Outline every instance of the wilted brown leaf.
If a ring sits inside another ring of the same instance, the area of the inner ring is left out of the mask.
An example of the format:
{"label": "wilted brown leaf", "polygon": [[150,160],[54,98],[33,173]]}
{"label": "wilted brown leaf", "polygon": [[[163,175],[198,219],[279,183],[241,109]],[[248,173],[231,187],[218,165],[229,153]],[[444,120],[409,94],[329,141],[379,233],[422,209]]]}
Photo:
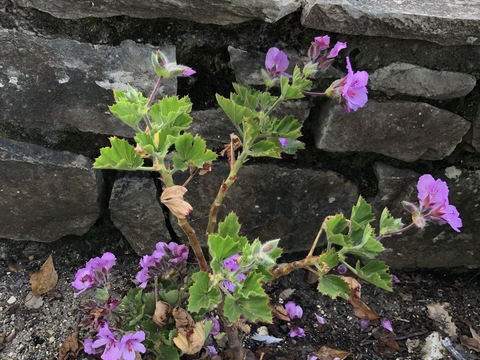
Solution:
{"label": "wilted brown leaf", "polygon": [[361,286],[360,284],[355,278],[347,276],[341,276],[342,280],[344,280],[347,284],[351,292],[351,296],[353,296],[359,299],[361,298]]}
{"label": "wilted brown leaf", "polygon": [[272,315],[281,320],[288,321],[290,321],[290,317],[287,310],[282,306],[278,305],[272,307]]}
{"label": "wilted brown leaf", "polygon": [[60,347],[59,351],[58,360],[66,360],[70,358],[70,356],[74,357],[76,358],[81,350],[83,349],[83,345],[79,342],[78,337],[78,331],[69,335],[67,338]]}
{"label": "wilted brown leaf", "polygon": [[9,262],[7,267],[9,271],[16,273],[19,272],[24,269],[24,265],[21,264],[16,262]]}
{"label": "wilted brown leaf", "polygon": [[226,144],[224,145],[224,149],[220,153],[221,156],[225,156],[225,154],[227,155],[230,166],[232,168],[235,161],[234,152],[238,149],[242,147],[243,145],[239,137],[233,133],[231,133],[230,136],[231,140],[230,144]]}
{"label": "wilted brown leaf", "polygon": [[31,275],[30,281],[32,288],[32,293],[35,295],[41,295],[51,290],[57,283],[58,279],[58,275],[54,267],[52,256],[51,254],[42,266],[39,271]]}
{"label": "wilted brown leaf", "polygon": [[461,344],[464,345],[470,349],[476,351],[476,352],[480,352],[480,337],[473,328],[469,326],[470,331],[472,335],[472,338],[466,337],[468,336],[462,335],[460,338]]}
{"label": "wilted brown leaf", "polygon": [[373,311],[364,303],[359,299],[354,297],[350,297],[348,300],[352,305],[354,308],[354,313],[358,318],[363,319],[374,320],[380,318],[380,316]]}
{"label": "wilted brown leaf", "polygon": [[183,333],[179,332],[177,337],[173,338],[175,345],[185,354],[195,354],[201,350],[203,346],[205,341],[204,324],[201,322],[197,322],[194,327],[189,329],[194,331],[187,333]]}
{"label": "wilted brown leaf", "polygon": [[442,303],[438,303],[432,304],[427,305],[428,312],[428,316],[437,323],[437,325],[451,337],[455,337],[456,335],[457,329],[451,317],[446,309],[450,304],[446,302]]}
{"label": "wilted brown leaf", "polygon": [[172,306],[168,303],[161,301],[157,301],[156,304],[154,315],[153,314],[152,320],[160,327],[166,326],[166,322],[169,317],[170,317],[172,310]]}
{"label": "wilted brown leaf", "polygon": [[336,358],[337,357],[341,359],[342,360],[344,359],[352,353],[350,353],[345,351],[333,349],[326,346],[322,346],[316,353],[310,354],[315,356],[320,360],[332,360]]}
{"label": "wilted brown leaf", "polygon": [[191,330],[195,325],[195,323],[193,319],[189,313],[185,310],[179,307],[177,307],[173,309],[172,314],[175,320],[177,329],[178,329],[179,333],[185,335],[191,332]]}
{"label": "wilted brown leaf", "polygon": [[250,327],[247,323],[247,320],[244,318],[239,318],[236,322],[235,324],[237,328],[241,330],[243,333],[248,334],[251,332],[251,328]]}
{"label": "wilted brown leaf", "polygon": [[185,219],[192,210],[193,212],[193,207],[187,202],[183,200],[183,195],[188,191],[184,186],[175,185],[170,187],[163,189],[162,194],[160,199],[163,204],[167,206],[171,213],[175,216],[180,219]]}

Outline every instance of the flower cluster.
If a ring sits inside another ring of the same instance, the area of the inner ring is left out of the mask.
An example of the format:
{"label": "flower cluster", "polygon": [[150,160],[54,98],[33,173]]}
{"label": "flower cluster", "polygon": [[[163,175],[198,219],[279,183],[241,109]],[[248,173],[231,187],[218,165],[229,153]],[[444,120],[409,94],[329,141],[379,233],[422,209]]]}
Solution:
{"label": "flower cluster", "polygon": [[315,37],[308,51],[308,55],[310,59],[311,63],[317,63],[319,67],[323,70],[327,69],[333,62],[335,57],[338,55],[339,51],[347,47],[347,42],[337,42],[332,49],[328,51],[330,44],[330,37],[327,35],[323,36]]}
{"label": "flower cluster", "polygon": [[102,255],[102,258],[97,257],[93,258],[86,263],[86,267],[78,270],[75,276],[75,280],[71,283],[73,287],[80,291],[75,295],[78,295],[88,289],[92,287],[101,287],[108,283],[108,278],[109,272],[112,267],[115,263],[116,258],[113,253],[107,252]]}
{"label": "flower cluster", "polygon": [[163,242],[156,243],[156,250],[150,255],[143,256],[140,262],[142,268],[136,275],[136,280],[140,283],[139,288],[145,288],[148,281],[158,275],[163,276],[168,276],[183,266],[188,257],[188,246],[171,242],[167,244]]}
{"label": "flower cluster", "polygon": [[368,100],[368,96],[367,95],[368,91],[366,87],[369,77],[366,71],[353,72],[349,57],[347,55],[346,60],[348,73],[344,78],[334,81],[331,85],[325,92],[326,95],[339,101],[339,102],[347,113],[351,110],[355,111],[365,105]]}
{"label": "flower cluster", "polygon": [[143,353],[147,350],[142,343],[145,339],[145,334],[142,330],[135,333],[126,334],[118,341],[105,322],[97,335],[97,339],[94,341],[88,338],[84,340],[84,351],[88,354],[94,355],[101,354],[101,359],[106,360],[116,360],[120,359],[127,360],[134,360],[136,357],[136,353]]}
{"label": "flower cluster", "polygon": [[[240,254],[236,254],[224,260],[224,268],[229,271],[233,273],[234,273],[239,269],[239,265],[238,261],[240,260]],[[222,284],[229,292],[233,292],[236,286],[237,285],[233,282],[229,280],[223,280]],[[246,279],[246,275],[242,273],[241,273],[240,273],[236,275],[239,283]]]}
{"label": "flower cluster", "polygon": [[459,228],[462,227],[462,222],[459,216],[459,213],[454,205],[449,204],[448,196],[449,190],[447,184],[443,181],[439,179],[435,180],[431,175],[425,174],[419,178],[417,185],[419,203],[418,207],[411,203],[404,201],[402,203],[406,210],[412,213],[412,220],[418,228],[424,228],[429,221],[440,225],[449,224],[455,231],[460,232]]}

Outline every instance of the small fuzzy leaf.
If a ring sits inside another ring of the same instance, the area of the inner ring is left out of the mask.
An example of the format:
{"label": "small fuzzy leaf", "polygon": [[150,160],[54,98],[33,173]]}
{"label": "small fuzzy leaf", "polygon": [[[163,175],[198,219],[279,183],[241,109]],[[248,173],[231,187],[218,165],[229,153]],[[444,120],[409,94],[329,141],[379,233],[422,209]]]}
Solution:
{"label": "small fuzzy leaf", "polygon": [[348,223],[343,215],[344,214],[338,214],[326,221],[326,226],[327,232],[331,233],[332,234],[340,234],[346,228]]}
{"label": "small fuzzy leaf", "polygon": [[319,260],[323,263],[324,263],[331,269],[338,265],[339,260],[338,259],[338,254],[334,251],[336,250],[331,249],[330,252],[326,252],[322,254],[319,256]]}
{"label": "small fuzzy leaf", "polygon": [[352,214],[350,220],[355,222],[361,227],[363,227],[369,223],[375,220],[375,217],[371,209],[371,206],[360,196],[356,205],[352,209]]}
{"label": "small fuzzy leaf", "polygon": [[281,76],[280,83],[281,89],[281,93],[283,97],[285,100],[298,99],[305,97],[300,90],[296,87],[291,86],[289,83],[289,79],[283,76]]}
{"label": "small fuzzy leaf", "polygon": [[137,125],[144,115],[148,112],[148,108],[144,106],[126,101],[120,101],[113,105],[109,106],[110,111],[117,117],[125,123],[136,130],[137,130]]}
{"label": "small fuzzy leaf", "polygon": [[276,158],[281,158],[281,155],[282,147],[278,145],[273,142],[266,140],[261,140],[250,147],[249,155],[255,157],[263,157],[261,156]]}

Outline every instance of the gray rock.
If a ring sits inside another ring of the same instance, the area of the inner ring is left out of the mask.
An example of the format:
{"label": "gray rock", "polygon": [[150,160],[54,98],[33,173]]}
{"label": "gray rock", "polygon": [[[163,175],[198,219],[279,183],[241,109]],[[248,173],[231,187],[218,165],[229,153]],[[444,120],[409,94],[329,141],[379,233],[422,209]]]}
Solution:
{"label": "gray rock", "polygon": [[127,240],[131,245],[135,252],[142,255],[151,253],[155,248],[156,242],[170,242],[171,238],[165,224],[165,220],[160,206],[156,199],[156,189],[152,178],[146,175],[144,177],[134,173],[128,173],[126,176],[117,178],[114,184],[110,198],[109,208],[110,210],[110,216],[114,224],[122,233]]}
{"label": "gray rock", "polygon": [[[219,222],[231,211],[236,212],[242,225],[241,233],[252,240],[258,237],[263,241],[281,237],[281,245],[286,253],[309,250],[325,216],[342,212],[348,213],[358,197],[358,191],[355,186],[347,182],[337,174],[330,172],[283,168],[273,165],[248,165],[241,169],[237,181],[229,191],[218,216]],[[143,254],[153,251],[157,241],[169,241],[163,217],[159,206],[155,198],[155,189],[151,179],[128,176],[115,182],[110,203],[110,208],[113,221],[138,253]],[[194,178],[188,185],[188,191],[184,197],[194,208],[188,219],[202,244],[206,244],[205,233],[209,210],[223,179],[228,175],[228,166],[221,162],[216,162],[210,174]],[[188,241],[173,219],[172,221],[177,233],[184,242]],[[183,174],[176,179],[176,184],[182,184],[188,175]]]}
{"label": "gray rock", "polygon": [[230,0],[213,2],[208,0],[194,0],[186,1],[164,0],[155,2],[143,0],[128,0],[113,3],[108,0],[100,0],[85,2],[73,0],[68,1],[40,0],[14,0],[14,3],[24,7],[31,7],[50,14],[56,17],[70,19],[90,17],[109,17],[123,15],[140,18],[172,18],[188,20],[203,23],[209,23],[223,25],[242,22],[254,19],[259,19],[269,22],[274,22],[295,11],[301,7],[301,0]]}
{"label": "gray rock", "polygon": [[0,138],[0,209],[0,237],[17,240],[31,240],[43,242],[51,242],[57,240],[66,235],[84,235],[99,217],[102,211],[101,202],[104,191],[103,177],[99,171],[92,170],[92,162],[83,156],[65,152],[48,150],[39,146]]}
{"label": "gray rock", "polygon": [[377,36],[408,39],[419,39],[438,43],[442,45],[480,45],[480,9],[476,1],[453,1],[448,0],[402,1],[369,0],[359,1],[329,0],[312,0],[306,2],[302,17],[302,24],[307,27],[346,34]]}
{"label": "gray rock", "polygon": [[[480,193],[478,189],[480,185],[480,175],[478,171],[462,170],[462,174],[455,180],[449,180],[444,173],[432,174],[433,178],[440,178],[447,182],[450,190],[449,195],[449,202],[457,207],[463,223],[460,234],[453,230],[448,224],[443,226],[430,224],[422,230],[414,228],[403,234],[383,239],[386,251],[379,257],[392,268],[396,269],[417,268],[436,268],[463,267],[476,268],[480,267],[480,251],[477,234],[480,229],[478,218],[478,205],[480,201]],[[405,200],[418,203],[416,185],[421,174],[413,176],[412,172],[393,168],[382,164],[376,166],[376,173],[379,183],[391,188],[387,197],[381,191],[374,201],[375,207],[378,214],[386,205],[391,211],[394,217],[402,217],[405,226],[411,223],[411,216],[402,208],[400,201]]]}
{"label": "gray rock", "polygon": [[[113,89],[126,89],[127,83],[148,96],[154,87],[157,78],[151,64],[151,53],[157,49],[149,45],[139,45],[129,40],[122,42],[120,46],[93,45],[65,39],[47,39],[43,37],[23,34],[15,31],[3,30],[0,34],[0,56],[6,65],[0,68],[0,98],[4,105],[0,114],[0,135],[8,136],[9,132],[16,131],[25,133],[24,138],[34,137],[40,132],[48,132],[54,134],[44,140],[48,144],[56,144],[64,131],[77,131],[124,136],[134,136],[133,130],[108,112],[108,105],[113,103]],[[163,95],[176,93],[176,79],[166,79],[158,93]],[[162,49],[171,62],[175,60],[175,47],[165,45]]]}
{"label": "gray rock", "polygon": [[418,159],[433,160],[440,160],[452,153],[458,143],[462,142],[462,137],[469,129],[470,123],[461,117],[449,112],[424,103],[405,102],[397,101],[379,102],[370,100],[365,107],[355,112],[346,113],[340,106],[332,101],[327,103],[314,115],[314,133],[317,148],[333,152],[357,151],[378,153],[404,161],[412,162]]}
{"label": "gray rock", "polygon": [[444,71],[435,71],[416,65],[404,63],[394,63],[377,70],[369,76],[369,89],[382,91],[389,95],[393,95],[402,94],[406,95],[419,96],[432,99],[443,100],[465,96],[471,92],[476,84],[476,80],[475,76],[463,73]]}

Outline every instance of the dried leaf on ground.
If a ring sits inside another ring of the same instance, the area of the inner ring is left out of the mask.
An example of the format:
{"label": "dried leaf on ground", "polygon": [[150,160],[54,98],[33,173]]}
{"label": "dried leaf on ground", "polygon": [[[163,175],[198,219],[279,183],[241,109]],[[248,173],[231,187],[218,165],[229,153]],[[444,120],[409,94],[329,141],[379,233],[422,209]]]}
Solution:
{"label": "dried leaf on ground", "polygon": [[284,300],[289,298],[295,291],[295,289],[289,288],[288,288],[284,290],[279,294],[279,298]]}
{"label": "dried leaf on ground", "polygon": [[451,337],[456,337],[457,329],[451,317],[446,309],[450,304],[446,302],[442,303],[438,303],[432,304],[427,305],[429,319],[430,318],[435,321],[436,324]]}
{"label": "dried leaf on ground", "polygon": [[243,318],[239,318],[235,323],[236,327],[244,333],[246,334],[250,334],[251,330],[251,328],[247,323],[247,319]]}
{"label": "dried leaf on ground", "polygon": [[189,329],[191,330],[187,333],[183,333],[179,332],[177,337],[173,338],[175,345],[185,354],[195,354],[200,351],[204,344],[205,340],[204,324],[201,322],[197,322],[194,327]]}
{"label": "dried leaf on ground", "polygon": [[469,348],[470,349],[480,353],[480,336],[473,328],[469,326],[470,331],[472,335],[472,338],[466,337],[468,336],[462,335],[460,338],[461,344]]}
{"label": "dried leaf on ground", "polygon": [[380,316],[373,311],[364,303],[359,299],[354,297],[350,297],[348,300],[352,305],[354,308],[354,315],[361,319],[375,320],[380,318]]}
{"label": "dried leaf on ground", "polygon": [[57,284],[58,280],[58,275],[54,267],[52,256],[50,255],[42,266],[39,271],[31,275],[30,281],[32,288],[32,293],[35,295],[41,295],[51,290]]}
{"label": "dried leaf on ground", "polygon": [[70,358],[71,357],[77,357],[79,353],[83,348],[81,344],[78,339],[78,331],[69,335],[65,341],[64,341],[60,347],[59,352],[58,360],[66,360]]}
{"label": "dried leaf on ground", "polygon": [[361,298],[361,286],[360,284],[355,278],[347,276],[341,276],[342,280],[346,282],[351,292],[351,296],[353,296],[359,299]]}
{"label": "dried leaf on ground", "polygon": [[332,360],[336,358],[340,358],[342,360],[344,359],[352,353],[350,353],[345,351],[333,349],[326,346],[322,346],[318,351],[312,354],[318,358],[318,360]]}
{"label": "dried leaf on ground", "polygon": [[166,322],[171,315],[172,311],[172,307],[169,303],[161,301],[157,301],[156,303],[154,315],[153,314],[152,320],[160,327],[166,326]]}
{"label": "dried leaf on ground", "polygon": [[273,307],[272,308],[272,315],[281,320],[286,321],[290,321],[290,317],[287,311],[283,306],[277,305]]}
{"label": "dried leaf on ground", "polygon": [[179,307],[176,307],[172,312],[173,317],[174,317],[179,334],[186,335],[191,332],[191,329],[196,325],[193,319],[189,313],[185,310]]}

